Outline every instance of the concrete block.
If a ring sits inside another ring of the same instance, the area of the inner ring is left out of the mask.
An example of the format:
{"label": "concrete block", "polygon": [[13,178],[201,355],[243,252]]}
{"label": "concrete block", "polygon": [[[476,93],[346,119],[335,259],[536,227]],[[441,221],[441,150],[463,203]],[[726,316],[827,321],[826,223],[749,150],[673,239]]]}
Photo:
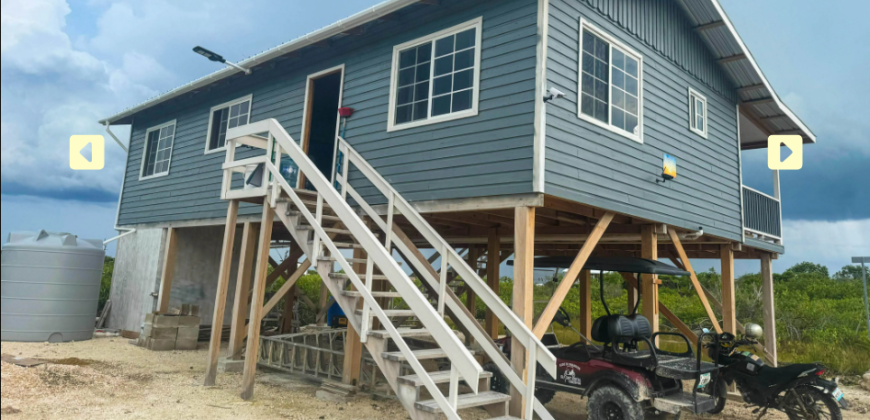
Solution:
{"label": "concrete block", "polygon": [[152,338],[148,340],[148,349],[152,351],[171,351],[176,349],[176,339],[168,340],[161,340]]}
{"label": "concrete block", "polygon": [[199,335],[200,329],[198,325],[193,327],[179,327],[178,329],[177,340],[199,340]]}
{"label": "concrete block", "polygon": [[156,315],[153,313],[147,313],[145,317],[145,323],[148,324],[153,324],[154,319]]}
{"label": "concrete block", "polygon": [[200,312],[200,308],[199,305],[190,305],[190,310],[188,314],[189,316],[193,316],[198,317]]}
{"label": "concrete block", "polygon": [[244,360],[234,360],[226,358],[219,359],[218,367],[218,371],[224,373],[244,373]]}
{"label": "concrete block", "polygon": [[155,340],[176,340],[178,333],[178,328],[173,328],[153,327],[150,337]]}
{"label": "concrete block", "polygon": [[190,315],[190,304],[182,304],[181,307],[181,315],[186,316]]}
{"label": "concrete block", "polygon": [[153,326],[152,324],[148,324],[146,323],[143,328],[143,331],[142,336],[147,338],[152,336],[153,332]]}
{"label": "concrete block", "polygon": [[153,327],[163,327],[176,328],[180,325],[178,324],[180,316],[175,316],[158,315],[160,316],[155,316],[153,323]]}
{"label": "concrete block", "polygon": [[195,316],[179,316],[177,321],[179,327],[192,327],[194,326],[199,327],[201,323],[200,318]]}
{"label": "concrete block", "polygon": [[178,339],[175,343],[175,350],[198,350],[198,339]]}

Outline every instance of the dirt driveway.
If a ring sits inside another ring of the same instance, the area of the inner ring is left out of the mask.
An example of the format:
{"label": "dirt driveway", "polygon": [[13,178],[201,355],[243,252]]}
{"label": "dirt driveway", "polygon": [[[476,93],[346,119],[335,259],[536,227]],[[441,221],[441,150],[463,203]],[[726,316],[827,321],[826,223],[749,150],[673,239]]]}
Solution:
{"label": "dirt driveway", "polygon": [[[244,402],[239,397],[241,375],[219,374],[217,388],[202,387],[207,351],[154,353],[129,345],[125,339],[116,338],[64,344],[35,344],[1,343],[2,353],[16,356],[46,359],[54,363],[33,368],[24,368],[2,363],[2,414],[4,419],[48,419],[92,420],[109,419],[196,419],[221,420],[268,419],[319,420],[408,419],[407,413],[397,402],[363,398],[347,405],[319,401],[314,396],[316,387],[306,382],[274,374],[260,374],[257,381],[256,398],[253,402]],[[585,402],[570,395],[560,394],[547,406],[558,420],[585,419]],[[851,388],[846,391],[848,398],[856,403],[856,410],[847,413],[846,419],[865,419],[870,411],[870,393]],[[722,416],[709,418],[734,419],[751,419],[750,411],[733,402]],[[481,409],[461,413],[464,419],[476,420],[488,418]]]}

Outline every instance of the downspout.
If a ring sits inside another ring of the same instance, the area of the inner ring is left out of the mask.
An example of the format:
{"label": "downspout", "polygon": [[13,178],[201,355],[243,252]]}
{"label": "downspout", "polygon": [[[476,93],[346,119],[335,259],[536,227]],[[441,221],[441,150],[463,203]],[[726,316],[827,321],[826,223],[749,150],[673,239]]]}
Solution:
{"label": "downspout", "polygon": [[[118,224],[120,216],[120,212],[121,200],[126,182],[127,165],[126,165],[128,158],[125,162],[124,174],[122,180],[122,184],[118,202],[118,208],[116,212],[116,219],[114,229],[119,232],[125,232],[117,236],[103,242],[104,248],[111,243],[119,240],[124,237],[132,234],[136,232],[136,229],[121,227]],[[110,128],[110,122],[105,122],[106,131],[117,143],[125,152],[125,154],[129,155],[129,150],[115,135]],[[132,144],[132,136],[133,132],[132,128],[133,124],[131,120],[131,125],[130,136],[128,144]]]}
{"label": "downspout", "polygon": [[[109,121],[105,123],[106,131],[114,140],[125,152],[125,153],[129,153],[128,147],[124,146],[124,145],[116,136],[111,130]],[[131,132],[132,134],[132,129]]]}

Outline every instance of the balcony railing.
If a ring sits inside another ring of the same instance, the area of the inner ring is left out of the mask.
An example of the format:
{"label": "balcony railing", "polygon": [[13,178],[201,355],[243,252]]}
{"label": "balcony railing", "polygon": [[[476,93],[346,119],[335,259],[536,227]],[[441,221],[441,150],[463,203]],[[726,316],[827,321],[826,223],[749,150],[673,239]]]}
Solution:
{"label": "balcony railing", "polygon": [[743,186],[743,210],[744,228],[747,235],[778,244],[782,244],[781,200],[745,186]]}

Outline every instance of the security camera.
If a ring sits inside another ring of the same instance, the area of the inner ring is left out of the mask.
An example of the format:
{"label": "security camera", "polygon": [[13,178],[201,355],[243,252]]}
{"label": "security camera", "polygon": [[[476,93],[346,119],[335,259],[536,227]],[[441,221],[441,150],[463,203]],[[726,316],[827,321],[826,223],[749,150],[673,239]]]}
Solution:
{"label": "security camera", "polygon": [[544,103],[548,102],[561,98],[565,97],[566,95],[565,93],[553,87],[551,87],[548,92],[548,94],[544,99]]}

